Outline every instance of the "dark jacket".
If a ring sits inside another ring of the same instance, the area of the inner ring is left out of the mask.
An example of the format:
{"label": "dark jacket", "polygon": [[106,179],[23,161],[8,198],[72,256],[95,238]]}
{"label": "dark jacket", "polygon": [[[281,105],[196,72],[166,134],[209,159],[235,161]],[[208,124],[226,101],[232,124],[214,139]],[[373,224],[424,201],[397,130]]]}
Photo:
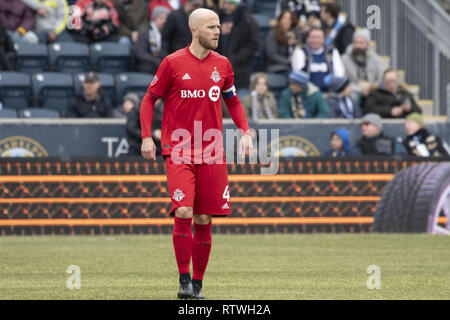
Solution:
{"label": "dark jacket", "polygon": [[[348,20],[339,30],[334,40],[334,46],[339,52],[341,56],[345,53],[348,46],[352,44],[355,28]],[[332,27],[327,30],[325,30],[328,34],[332,29]]]}
{"label": "dark jacket", "polygon": [[411,103],[411,108],[410,112],[405,112],[398,118],[404,118],[411,113],[422,113],[422,111],[416,102],[412,94],[407,91],[406,89],[401,86],[399,86],[396,94],[391,93],[393,92],[388,91],[382,87],[378,87],[371,92],[368,97],[364,109],[366,113],[374,113],[378,114],[383,118],[393,118],[391,114],[391,109],[396,106],[400,106],[408,99]]}
{"label": "dark jacket", "polygon": [[[224,49],[223,37],[219,37],[219,53],[227,57],[231,62],[235,75],[235,86],[238,88],[248,88],[252,69],[252,61],[255,54],[259,49],[259,29],[258,25],[251,15],[247,10],[246,6],[239,6],[235,15],[233,28],[232,28],[227,47]],[[223,11],[220,15],[220,21],[222,21],[224,16]]]}
{"label": "dark jacket", "polygon": [[291,68],[291,60],[290,58],[291,52],[294,48],[295,43],[300,44],[301,35],[291,32],[293,44],[292,45],[288,44],[279,43],[276,38],[276,33],[275,29],[269,30],[266,40],[265,48],[267,59],[267,71],[274,73],[283,73],[289,71]]}
{"label": "dark jacket", "polygon": [[356,119],[361,118],[362,114],[361,110],[358,104],[356,104],[354,100],[350,98],[352,104],[353,110],[351,111],[348,105],[347,100],[338,95],[339,94],[331,93],[328,95],[327,102],[329,107],[330,113],[330,118]]}
{"label": "dark jacket", "polygon": [[101,90],[100,88],[95,101],[91,102],[87,101],[86,97],[82,88],[74,97],[70,100],[68,108],[66,112],[65,117],[74,118],[111,118],[113,109],[110,101],[107,97],[103,90]]}
{"label": "dark jacket", "polygon": [[370,155],[374,156],[379,155],[392,155],[401,153],[394,138],[384,135],[382,132],[381,135],[372,138],[362,137],[356,144],[362,156],[363,155]]}
{"label": "dark jacket", "polygon": [[4,27],[0,23],[0,70],[11,71],[15,71],[15,62],[17,54],[15,49],[14,44],[11,38]]}
{"label": "dark jacket", "polygon": [[449,155],[443,144],[440,136],[432,135],[427,129],[423,128],[417,132],[413,135],[406,137],[403,143],[409,155],[414,155],[419,157],[423,157],[427,156],[421,153],[421,148],[425,147],[431,157],[449,156]]}
{"label": "dark jacket", "polygon": [[132,0],[129,5],[125,5],[122,0],[113,0],[114,6],[118,14],[119,20],[118,35],[130,37],[132,31],[139,31],[144,29],[147,25],[149,20],[146,6],[146,2],[143,0]]}
{"label": "dark jacket", "polygon": [[35,15],[33,11],[25,5],[22,1],[18,0],[0,0],[0,23],[7,29],[11,30],[15,30],[20,27],[22,27],[28,31],[33,30],[35,26]]}
{"label": "dark jacket", "polygon": [[150,33],[153,32],[148,24],[147,28],[139,33],[137,41],[133,47],[133,51],[136,59],[137,71],[146,73],[155,74],[162,60],[161,56],[161,52],[153,52],[150,43]]}
{"label": "dark jacket", "polygon": [[180,8],[171,12],[168,16],[163,28],[162,32],[162,45],[161,54],[163,58],[172,53],[180,49],[184,48],[192,41],[192,37],[191,32],[188,25],[188,14],[183,7]]}

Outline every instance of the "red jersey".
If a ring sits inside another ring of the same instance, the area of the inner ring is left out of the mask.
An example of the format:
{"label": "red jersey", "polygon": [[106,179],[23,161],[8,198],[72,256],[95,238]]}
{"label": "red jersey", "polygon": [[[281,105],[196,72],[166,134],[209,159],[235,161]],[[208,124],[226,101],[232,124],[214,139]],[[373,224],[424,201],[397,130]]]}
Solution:
{"label": "red jersey", "polygon": [[[231,64],[227,58],[213,51],[211,51],[202,61],[191,53],[188,46],[166,57],[160,65],[141,105],[141,116],[142,138],[150,137],[153,108],[149,103],[149,94],[155,99],[164,98],[164,104],[161,139],[162,155],[171,155],[173,148],[182,146],[181,141],[187,142],[184,138],[189,134],[190,138],[189,142],[192,151],[190,157],[191,163],[204,163],[193,150],[201,150],[200,154],[214,142],[219,143],[223,153],[223,140],[221,136],[220,141],[216,141],[207,133],[209,129],[219,130],[222,136],[222,95],[233,118],[239,129],[248,130],[247,120],[242,106],[238,100],[234,86],[234,75]],[[235,101],[229,104],[227,101]],[[185,136],[182,140],[181,136]]]}

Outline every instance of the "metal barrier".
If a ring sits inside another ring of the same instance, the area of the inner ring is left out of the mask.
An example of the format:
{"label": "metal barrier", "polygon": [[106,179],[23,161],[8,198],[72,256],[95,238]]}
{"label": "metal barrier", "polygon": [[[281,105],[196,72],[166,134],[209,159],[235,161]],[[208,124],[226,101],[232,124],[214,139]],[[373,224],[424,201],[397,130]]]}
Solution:
{"label": "metal barrier", "polygon": [[391,67],[405,71],[405,79],[407,83],[420,85],[420,99],[434,100],[434,115],[450,115],[446,105],[447,86],[450,82],[450,32],[450,18],[434,0],[397,0],[393,1],[387,0],[335,0],[342,6],[342,10],[348,13],[350,21],[356,26],[365,27],[370,16],[369,7],[375,5],[381,9],[381,28],[372,30],[372,39],[376,41],[377,52],[381,55],[390,56]]}

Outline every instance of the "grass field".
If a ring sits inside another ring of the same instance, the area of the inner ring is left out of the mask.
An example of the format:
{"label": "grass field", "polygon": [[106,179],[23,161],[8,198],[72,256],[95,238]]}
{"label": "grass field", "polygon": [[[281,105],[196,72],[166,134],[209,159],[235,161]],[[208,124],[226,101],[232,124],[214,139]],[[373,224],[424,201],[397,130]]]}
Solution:
{"label": "grass field", "polygon": [[[393,235],[319,234],[315,235],[214,235],[212,253],[204,281],[204,294],[211,299],[450,299],[450,237],[423,235]],[[178,276],[172,246],[171,236],[70,236],[0,237],[0,299],[175,299],[178,288]],[[81,270],[81,290],[71,290],[66,288],[67,271],[68,265],[78,265]],[[378,265],[381,270],[381,290],[369,290],[365,284],[370,275],[365,272],[369,265]]]}

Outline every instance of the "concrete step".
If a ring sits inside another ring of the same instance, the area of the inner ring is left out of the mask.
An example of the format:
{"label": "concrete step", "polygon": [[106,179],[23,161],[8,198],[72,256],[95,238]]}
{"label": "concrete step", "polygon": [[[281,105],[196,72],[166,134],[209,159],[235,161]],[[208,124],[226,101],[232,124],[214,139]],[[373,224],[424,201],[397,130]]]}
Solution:
{"label": "concrete step", "polygon": [[382,71],[383,70],[385,70],[390,68],[390,56],[380,56],[381,64]]}
{"label": "concrete step", "polygon": [[412,94],[415,100],[419,100],[420,94],[420,86],[418,85],[406,85],[407,90]]}
{"label": "concrete step", "polygon": [[434,114],[434,101],[432,100],[418,100],[417,103],[420,107],[422,110],[422,114],[425,116],[433,116]]}

